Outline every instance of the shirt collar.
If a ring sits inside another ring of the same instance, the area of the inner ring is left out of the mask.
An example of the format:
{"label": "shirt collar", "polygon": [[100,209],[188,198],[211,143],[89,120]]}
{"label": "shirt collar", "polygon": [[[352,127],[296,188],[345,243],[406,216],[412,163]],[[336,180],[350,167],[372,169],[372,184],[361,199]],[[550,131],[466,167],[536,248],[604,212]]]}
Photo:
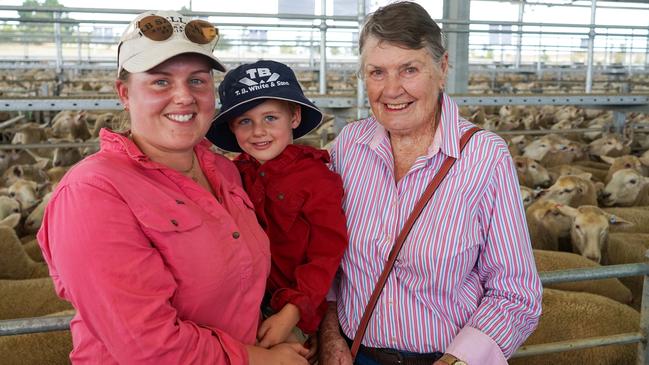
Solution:
{"label": "shirt collar", "polygon": [[[129,138],[130,130],[125,132],[115,132],[104,128],[100,130],[100,147],[102,151],[111,151],[124,152],[135,162],[145,168],[154,169],[168,168],[168,167],[153,161],[145,154],[141,151],[137,145]],[[197,157],[200,161],[209,150],[211,143],[204,139],[195,147],[195,152],[197,153]]]}
{"label": "shirt collar", "polygon": [[303,145],[289,144],[278,156],[262,165],[250,155],[244,152],[235,158],[235,163],[248,165],[260,170],[274,172],[285,172],[287,167],[291,165],[295,161],[300,158],[307,157],[323,161],[323,163],[329,163],[329,155],[327,151]]}

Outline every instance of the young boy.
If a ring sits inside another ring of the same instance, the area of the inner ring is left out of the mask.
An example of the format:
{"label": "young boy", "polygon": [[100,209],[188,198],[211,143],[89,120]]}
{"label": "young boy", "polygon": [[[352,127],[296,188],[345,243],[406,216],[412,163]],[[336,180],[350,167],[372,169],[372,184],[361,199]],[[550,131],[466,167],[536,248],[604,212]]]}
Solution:
{"label": "young boy", "polygon": [[305,334],[314,334],[326,310],[325,298],[347,245],[346,220],[341,206],[343,193],[341,178],[327,168],[328,152],[305,146],[291,144],[294,138],[299,138],[314,129],[322,120],[322,113],[305,97],[293,71],[287,66],[278,62],[262,60],[251,64],[244,64],[230,71],[219,86],[219,95],[222,107],[207,135],[208,139],[221,149],[233,152],[243,152],[234,160],[242,176],[244,187],[253,202],[259,221],[270,238],[272,263],[270,275],[267,282],[265,306],[269,306],[274,313],[264,320],[259,329],[258,340],[261,346],[269,347],[287,340],[296,326]]}

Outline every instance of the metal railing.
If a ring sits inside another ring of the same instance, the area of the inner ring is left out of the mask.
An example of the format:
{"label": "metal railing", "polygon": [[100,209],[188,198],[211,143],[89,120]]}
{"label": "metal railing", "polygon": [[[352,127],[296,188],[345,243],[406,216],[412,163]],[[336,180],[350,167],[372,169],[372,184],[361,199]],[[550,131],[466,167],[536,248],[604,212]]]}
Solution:
{"label": "metal railing", "polygon": [[[649,357],[647,343],[649,336],[649,309],[649,263],[613,265],[584,269],[573,269],[540,273],[541,280],[543,285],[575,281],[594,280],[644,275],[644,281],[640,319],[640,331],[613,335],[563,341],[533,345],[522,346],[511,358],[516,358],[583,349],[601,346],[638,343],[638,355],[637,364],[649,365]],[[68,330],[73,316],[53,316],[5,320],[0,321],[0,336],[6,336],[45,332]]]}

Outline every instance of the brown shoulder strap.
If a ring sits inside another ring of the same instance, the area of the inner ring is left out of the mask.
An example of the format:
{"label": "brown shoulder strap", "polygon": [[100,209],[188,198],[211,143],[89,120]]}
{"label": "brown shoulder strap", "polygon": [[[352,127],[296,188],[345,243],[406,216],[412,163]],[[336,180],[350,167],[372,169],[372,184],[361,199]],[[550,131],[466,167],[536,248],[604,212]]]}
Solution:
{"label": "brown shoulder strap", "polygon": [[[432,196],[455,162],[455,158],[448,156],[437,173],[433,178],[415,206],[399,235],[389,255],[388,260],[383,270],[375,287],[362,317],[351,347],[352,358],[355,359],[375,307],[389,275],[392,270],[397,257],[413,225]],[[460,143],[460,154],[472,136],[481,129],[477,127],[472,127],[461,136]]]}

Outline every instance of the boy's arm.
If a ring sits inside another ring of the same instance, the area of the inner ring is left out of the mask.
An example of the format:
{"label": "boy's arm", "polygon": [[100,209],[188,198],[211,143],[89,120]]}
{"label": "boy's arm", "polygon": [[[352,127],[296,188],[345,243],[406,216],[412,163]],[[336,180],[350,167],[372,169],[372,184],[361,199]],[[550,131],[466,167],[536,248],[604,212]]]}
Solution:
{"label": "boy's arm", "polygon": [[257,336],[260,347],[269,348],[280,343],[288,341],[293,330],[300,318],[300,313],[298,308],[294,305],[288,302],[280,311],[269,317],[260,325]]}
{"label": "boy's arm", "polygon": [[323,164],[321,171],[322,177],[317,178],[317,185],[310,193],[303,206],[303,213],[310,226],[310,235],[306,251],[306,262],[295,269],[296,285],[291,288],[284,288],[276,291],[271,299],[271,306],[275,308],[282,307],[287,303],[292,303],[300,309],[300,318],[298,325],[305,333],[314,333],[317,329],[325,310],[323,303],[338,268],[348,241],[345,216],[342,207],[343,190],[340,176],[330,171]]}

